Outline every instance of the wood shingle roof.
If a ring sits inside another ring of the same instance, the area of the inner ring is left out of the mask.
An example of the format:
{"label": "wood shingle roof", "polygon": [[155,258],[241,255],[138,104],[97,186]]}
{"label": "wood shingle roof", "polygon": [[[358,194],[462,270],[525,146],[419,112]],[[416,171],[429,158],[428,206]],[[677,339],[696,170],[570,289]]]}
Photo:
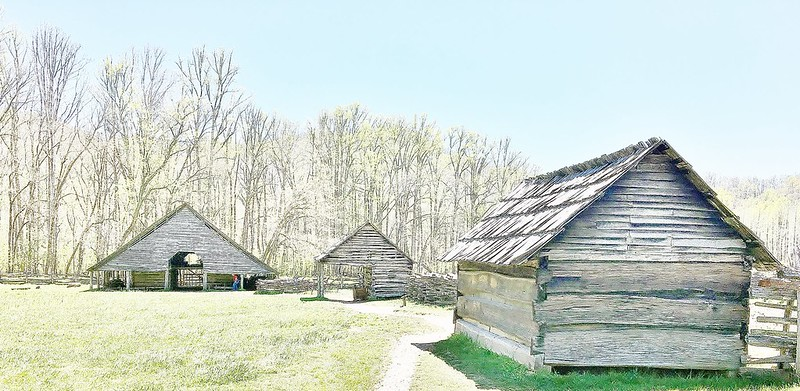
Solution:
{"label": "wood shingle roof", "polygon": [[480,221],[470,230],[442,257],[442,261],[464,261],[481,262],[502,265],[520,265],[532,258],[546,245],[564,230],[566,226],[582,212],[605,194],[606,190],[633,168],[646,156],[656,151],[666,153],[678,168],[720,214],[722,219],[737,232],[753,251],[756,256],[756,263],[773,269],[778,263],[777,259],[765,248],[762,241],[749,229],[740,222],[737,216],[718,200],[715,193],[680,155],[664,139],[652,138],[613,153],[525,180],[486,212]]}

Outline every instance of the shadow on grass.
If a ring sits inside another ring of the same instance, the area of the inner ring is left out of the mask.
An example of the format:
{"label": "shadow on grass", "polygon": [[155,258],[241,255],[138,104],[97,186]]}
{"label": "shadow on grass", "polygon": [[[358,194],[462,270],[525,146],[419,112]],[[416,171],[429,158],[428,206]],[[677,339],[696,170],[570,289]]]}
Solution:
{"label": "shadow on grass", "polygon": [[480,347],[463,335],[454,335],[449,338],[432,344],[419,344],[419,348],[430,352],[455,369],[463,373],[480,388],[490,388],[504,390],[673,390],[721,390],[754,389],[773,390],[790,388],[792,384],[786,379],[774,374],[763,374],[730,378],[725,375],[706,371],[701,373],[675,372],[636,369],[573,371],[565,374],[545,373],[535,373],[511,359],[494,353]]}

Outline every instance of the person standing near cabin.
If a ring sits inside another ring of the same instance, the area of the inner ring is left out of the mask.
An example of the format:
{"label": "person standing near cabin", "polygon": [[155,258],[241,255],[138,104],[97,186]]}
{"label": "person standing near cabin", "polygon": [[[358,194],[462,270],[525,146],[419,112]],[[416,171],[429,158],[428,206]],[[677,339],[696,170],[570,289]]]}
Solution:
{"label": "person standing near cabin", "polygon": [[233,277],[233,282],[232,289],[233,291],[237,291],[239,289],[240,283],[240,279],[238,274],[234,274]]}

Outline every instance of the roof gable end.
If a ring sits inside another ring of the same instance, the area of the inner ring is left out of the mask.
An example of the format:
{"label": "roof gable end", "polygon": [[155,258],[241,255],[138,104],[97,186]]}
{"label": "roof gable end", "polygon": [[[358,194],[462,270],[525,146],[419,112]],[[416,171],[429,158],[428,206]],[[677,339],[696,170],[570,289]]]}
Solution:
{"label": "roof gable end", "polygon": [[409,256],[387,237],[371,222],[366,222],[350,234],[345,237],[322,253],[315,257],[315,262],[327,262],[335,258],[337,263],[343,263],[362,264],[371,262],[372,253],[379,253],[396,257],[403,258],[407,263],[412,264],[413,262]]}

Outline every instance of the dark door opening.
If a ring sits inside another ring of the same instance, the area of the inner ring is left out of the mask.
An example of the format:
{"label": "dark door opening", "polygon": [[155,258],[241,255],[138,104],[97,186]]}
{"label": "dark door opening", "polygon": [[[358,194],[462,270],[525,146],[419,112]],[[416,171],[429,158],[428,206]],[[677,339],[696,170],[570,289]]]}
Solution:
{"label": "dark door opening", "polygon": [[203,290],[203,266],[202,259],[196,253],[190,252],[177,252],[169,261],[169,266],[170,288],[184,290]]}

